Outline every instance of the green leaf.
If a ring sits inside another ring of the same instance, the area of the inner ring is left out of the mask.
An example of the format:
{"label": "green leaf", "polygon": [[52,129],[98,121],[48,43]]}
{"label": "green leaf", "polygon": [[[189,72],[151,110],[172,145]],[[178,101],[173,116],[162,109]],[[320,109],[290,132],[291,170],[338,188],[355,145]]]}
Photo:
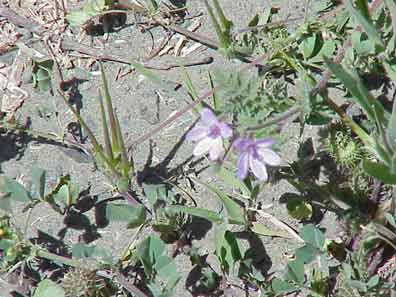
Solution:
{"label": "green leaf", "polygon": [[367,286],[369,290],[375,287],[379,284],[380,279],[379,275],[375,275],[371,277],[367,283]]}
{"label": "green leaf", "polygon": [[325,237],[323,233],[317,228],[313,225],[309,224],[304,226],[300,229],[299,236],[307,243],[320,250],[323,250],[324,248],[325,241]]}
{"label": "green leaf", "polygon": [[236,262],[242,259],[242,257],[238,243],[236,238],[234,234],[226,229],[225,224],[220,226],[216,226],[215,231],[215,242],[216,254],[225,271],[229,273],[230,269],[233,269]]}
{"label": "green leaf", "polygon": [[178,94],[174,91],[175,87],[175,84],[169,81],[167,81],[163,79],[154,72],[146,68],[141,64],[137,62],[131,61],[130,64],[134,67],[136,71],[142,75],[150,81],[159,87],[171,93],[172,94]]}
{"label": "green leaf", "polygon": [[128,223],[128,228],[133,228],[137,227],[141,225],[145,222],[146,218],[146,212],[145,207],[141,205],[131,206],[133,205],[124,204],[108,203],[106,206],[106,218],[110,221],[119,221]]}
{"label": "green leaf", "polygon": [[347,283],[350,287],[355,288],[360,292],[364,292],[363,293],[367,292],[367,286],[364,282],[356,280],[351,280],[349,279],[345,281],[347,282]]}
{"label": "green leaf", "polygon": [[45,170],[42,169],[36,166],[34,166],[31,171],[32,183],[33,184],[41,199],[44,199],[45,195],[45,186],[46,174]]}
{"label": "green leaf", "polygon": [[167,209],[173,212],[179,212],[186,213],[186,214],[203,218],[214,223],[222,223],[223,219],[220,215],[213,211],[201,208],[194,207],[190,207],[179,205],[171,205],[167,207]]}
{"label": "green leaf", "polygon": [[395,37],[396,35],[396,2],[393,0],[385,0],[385,3],[388,8],[389,11],[391,16],[393,32],[393,38],[390,40],[393,40],[394,44],[396,41]]}
{"label": "green leaf", "polygon": [[294,286],[286,281],[282,280],[278,278],[272,279],[271,286],[275,293],[279,296],[282,294],[287,294],[297,290],[297,287]]}
{"label": "green leaf", "polygon": [[244,208],[240,206],[240,205],[230,198],[223,192],[212,186],[197,179],[193,179],[196,181],[207,188],[208,189],[216,195],[223,203],[227,211],[228,217],[230,223],[233,224],[245,225],[246,223]]}
{"label": "green leaf", "polygon": [[166,186],[163,184],[143,184],[144,193],[146,197],[151,208],[154,208],[158,200],[162,200],[167,201],[168,196]]}
{"label": "green leaf", "polygon": [[365,16],[362,12],[353,7],[352,0],[347,0],[345,4],[348,11],[356,20],[362,27],[365,31],[370,39],[376,44],[380,46],[382,50],[386,47],[385,46],[379,34],[376,30],[370,19]]}
{"label": "green leaf", "polygon": [[388,223],[392,225],[392,227],[396,228],[396,223],[395,216],[393,214],[389,213],[385,213],[385,218],[387,219]]}
{"label": "green leaf", "polygon": [[287,208],[289,215],[298,220],[309,219],[312,215],[312,206],[308,203],[302,200],[298,199],[291,199],[287,201]]}
{"label": "green leaf", "polygon": [[373,97],[370,93],[364,86],[360,80],[361,79],[356,78],[346,71],[340,64],[336,64],[326,58],[324,58],[326,64],[335,76],[341,81],[347,89],[352,95],[355,100],[366,113],[368,115],[369,119],[376,123],[376,118],[375,113],[377,113],[379,120],[383,122],[384,109],[382,105],[377,101]]}
{"label": "green leaf", "polygon": [[357,9],[366,19],[370,20],[370,16],[369,7],[367,0],[355,0],[355,4]]}
{"label": "green leaf", "polygon": [[72,11],[74,12],[70,12],[66,17],[66,19],[71,26],[82,26],[92,17],[84,11]]}
{"label": "green leaf", "polygon": [[76,259],[93,258],[98,258],[105,262],[109,264],[111,264],[114,262],[111,256],[107,251],[107,250],[101,247],[94,245],[90,245],[83,243],[77,243],[73,245],[72,246],[72,257]]}
{"label": "green leaf", "polygon": [[166,285],[168,290],[170,290],[176,285],[180,278],[180,275],[177,270],[177,267],[173,259],[167,256],[162,256],[158,258],[154,267],[157,272],[159,277],[164,280],[166,281]]}
{"label": "green leaf", "polygon": [[241,192],[243,196],[247,197],[251,197],[251,192],[244,182],[236,177],[235,173],[220,165],[214,165],[214,169],[217,175],[219,175],[225,183],[232,187],[233,187]]}
{"label": "green leaf", "polygon": [[386,138],[393,151],[396,151],[396,100],[394,100],[392,109],[392,113],[389,120],[385,133],[386,134]]}
{"label": "green leaf", "polygon": [[15,201],[24,202],[28,202],[32,199],[28,191],[19,183],[15,180],[4,175],[2,177],[1,175],[0,186],[1,192],[2,192],[9,195],[8,196],[11,200]]}
{"label": "green leaf", "polygon": [[318,249],[309,244],[297,249],[295,253],[296,259],[306,264],[308,264],[312,262],[316,257],[318,253]]}
{"label": "green leaf", "polygon": [[171,290],[176,284],[180,278],[180,277],[173,259],[164,254],[165,248],[165,244],[159,237],[155,236],[149,236],[138,245],[136,254],[138,258],[142,263],[144,267],[145,272],[148,278],[151,279],[154,283],[158,283],[155,279],[158,275],[166,284],[166,290]]}
{"label": "green leaf", "polygon": [[300,46],[299,47],[303,54],[305,60],[309,60],[308,59],[317,55],[320,49],[320,40],[317,34],[316,34],[312,36],[309,36],[301,42]]}
{"label": "green leaf", "polygon": [[390,169],[388,166],[382,163],[378,163],[367,160],[363,160],[363,168],[366,173],[378,179],[387,184],[396,184],[396,174],[391,174]]}
{"label": "green leaf", "polygon": [[264,236],[280,237],[287,238],[292,238],[292,236],[288,233],[283,231],[279,231],[270,229],[261,223],[259,222],[251,222],[250,230],[254,232],[255,233]]}
{"label": "green leaf", "polygon": [[58,285],[54,282],[48,279],[45,279],[39,283],[34,293],[33,297],[50,297],[54,296],[59,297],[64,297],[65,295],[63,288]]}
{"label": "green leaf", "polygon": [[288,262],[286,270],[285,278],[291,281],[293,281],[300,284],[303,284],[305,280],[304,263],[297,259],[296,260],[290,261]]}
{"label": "green leaf", "polygon": [[329,57],[333,55],[336,49],[336,44],[334,40],[329,39],[324,42],[321,49],[320,48],[320,52],[309,60],[310,63],[316,63],[323,62],[323,57]]}
{"label": "green leaf", "polygon": [[143,264],[146,275],[150,277],[154,270],[154,266],[156,262],[156,259],[160,257],[163,253],[165,249],[165,245],[163,241],[159,237],[152,235],[143,240],[137,247],[136,254],[139,259]]}
{"label": "green leaf", "polygon": [[156,0],[149,0],[151,12],[154,13],[157,11],[159,6]]}

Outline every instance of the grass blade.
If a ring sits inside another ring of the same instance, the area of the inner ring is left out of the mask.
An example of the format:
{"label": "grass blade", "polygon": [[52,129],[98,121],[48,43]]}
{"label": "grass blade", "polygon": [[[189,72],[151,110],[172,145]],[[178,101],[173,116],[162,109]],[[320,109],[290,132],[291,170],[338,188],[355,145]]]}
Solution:
{"label": "grass blade", "polygon": [[111,142],[108,128],[103,101],[100,90],[99,91],[99,97],[98,95],[100,105],[101,115],[103,131],[104,139],[105,144],[104,149],[106,155],[111,161],[114,158],[111,147]]}
{"label": "grass blade", "polygon": [[382,105],[377,101],[373,97],[369,91],[365,88],[361,81],[353,76],[349,73],[339,64],[334,63],[328,59],[324,57],[324,60],[327,66],[331,71],[341,82],[352,95],[355,100],[366,113],[368,115],[369,119],[376,123],[376,113],[377,113],[379,120],[382,121],[384,120],[384,109]]}
{"label": "grass blade", "polygon": [[114,157],[115,156],[120,152],[120,147],[117,135],[116,121],[114,113],[114,109],[113,109],[111,97],[109,92],[108,85],[103,66],[100,62],[99,64],[103,82],[103,88],[105,103],[107,110],[108,115],[110,124],[111,137],[112,141],[111,145]]}

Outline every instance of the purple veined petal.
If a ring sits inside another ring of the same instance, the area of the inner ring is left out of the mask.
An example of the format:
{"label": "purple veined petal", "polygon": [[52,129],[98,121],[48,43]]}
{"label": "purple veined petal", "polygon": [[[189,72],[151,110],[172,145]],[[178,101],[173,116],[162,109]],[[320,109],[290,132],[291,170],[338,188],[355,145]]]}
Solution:
{"label": "purple veined petal", "polygon": [[258,148],[257,151],[263,161],[268,164],[272,166],[279,166],[281,163],[281,157],[272,150],[267,148]]}
{"label": "purple veined petal", "polygon": [[197,142],[197,143],[193,151],[193,155],[196,156],[200,156],[206,154],[210,149],[212,145],[213,139],[208,137],[206,137]]}
{"label": "purple veined petal", "polygon": [[252,141],[250,139],[246,138],[239,138],[234,141],[233,145],[237,150],[241,152],[245,152],[250,144],[252,144]]}
{"label": "purple veined petal", "polygon": [[218,137],[212,140],[212,144],[209,150],[209,159],[213,161],[219,159],[224,150],[223,147],[223,142],[221,138],[222,137]]}
{"label": "purple veined petal", "polygon": [[194,141],[195,142],[200,140],[206,137],[208,132],[208,129],[205,127],[198,125],[197,126],[193,128],[186,134],[185,139],[190,141]]}
{"label": "purple veined petal", "polygon": [[268,148],[272,147],[272,146],[274,142],[271,138],[264,138],[266,139],[259,140],[255,142],[255,145],[259,148]]}
{"label": "purple veined petal", "polygon": [[222,122],[221,121],[218,125],[220,129],[221,136],[224,138],[228,138],[232,137],[233,132],[230,126]]}
{"label": "purple veined petal", "polygon": [[200,114],[201,116],[201,121],[205,124],[210,126],[218,123],[218,120],[214,113],[211,110],[207,108],[203,108]]}
{"label": "purple veined petal", "polygon": [[237,175],[241,180],[245,179],[248,173],[249,161],[249,154],[247,153],[242,153],[239,157],[237,161]]}
{"label": "purple veined petal", "polygon": [[253,157],[249,156],[249,165],[253,173],[256,177],[259,180],[264,182],[268,180],[268,177],[267,170],[264,163],[258,159]]}

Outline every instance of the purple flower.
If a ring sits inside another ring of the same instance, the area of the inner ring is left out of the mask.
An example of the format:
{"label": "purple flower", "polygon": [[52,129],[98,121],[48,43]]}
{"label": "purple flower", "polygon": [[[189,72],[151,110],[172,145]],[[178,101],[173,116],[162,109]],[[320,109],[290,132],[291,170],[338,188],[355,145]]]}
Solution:
{"label": "purple flower", "polygon": [[238,138],[234,143],[235,147],[240,153],[237,163],[237,174],[240,179],[244,179],[247,175],[249,170],[250,169],[255,176],[261,181],[268,181],[268,175],[266,165],[276,166],[280,165],[281,161],[280,157],[271,149],[273,142],[269,137],[265,139],[256,141],[246,138]]}
{"label": "purple flower", "polygon": [[223,138],[230,138],[232,135],[232,129],[226,124],[219,121],[211,110],[205,107],[201,112],[201,116],[200,120],[190,132],[186,134],[186,139],[197,143],[193,151],[193,155],[198,156],[204,155],[209,152],[209,157],[211,160],[215,160],[219,159],[224,150],[223,143]]}

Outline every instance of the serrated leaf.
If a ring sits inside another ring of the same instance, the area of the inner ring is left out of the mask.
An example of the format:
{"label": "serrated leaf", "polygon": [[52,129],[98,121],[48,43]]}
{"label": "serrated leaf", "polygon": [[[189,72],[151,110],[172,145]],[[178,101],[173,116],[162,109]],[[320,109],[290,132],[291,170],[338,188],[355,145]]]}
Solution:
{"label": "serrated leaf", "polygon": [[133,205],[124,204],[108,203],[106,206],[106,218],[110,221],[119,221],[128,223],[128,228],[133,228],[137,227],[141,225],[145,222],[146,218],[146,212],[145,207],[141,205],[131,206]]}
{"label": "serrated leaf", "polygon": [[58,285],[54,282],[48,279],[45,279],[39,283],[34,293],[33,297],[51,297],[49,296],[63,297],[65,296],[65,292],[62,287]]}
{"label": "serrated leaf", "polygon": [[227,211],[228,217],[230,223],[233,224],[245,225],[246,223],[244,208],[243,208],[237,203],[235,201],[228,197],[228,195],[214,187],[197,179],[193,179],[196,181],[207,188],[208,189],[215,194],[221,200],[225,207]]}
{"label": "serrated leaf", "polygon": [[194,207],[190,207],[179,205],[171,205],[167,207],[167,209],[173,212],[181,212],[186,214],[203,218],[214,223],[222,223],[223,219],[220,215],[213,211],[206,209]]}
{"label": "serrated leaf", "polygon": [[320,250],[323,250],[325,242],[325,237],[323,233],[317,228],[313,225],[309,224],[304,226],[300,229],[299,236],[307,243]]}
{"label": "serrated leaf", "polygon": [[382,51],[385,47],[385,46],[379,34],[376,30],[370,19],[368,18],[357,9],[353,7],[352,0],[347,0],[345,4],[348,11],[356,20],[362,27],[365,31],[371,40],[382,48]]}
{"label": "serrated leaf", "polygon": [[396,174],[391,174],[390,169],[388,166],[382,163],[378,163],[367,160],[363,160],[363,170],[368,174],[378,179],[387,184],[396,184]]}
{"label": "serrated leaf", "polygon": [[9,195],[7,196],[12,200],[22,202],[29,202],[31,199],[30,193],[19,183],[15,180],[4,175],[2,176],[1,177],[1,192],[2,192]]}

